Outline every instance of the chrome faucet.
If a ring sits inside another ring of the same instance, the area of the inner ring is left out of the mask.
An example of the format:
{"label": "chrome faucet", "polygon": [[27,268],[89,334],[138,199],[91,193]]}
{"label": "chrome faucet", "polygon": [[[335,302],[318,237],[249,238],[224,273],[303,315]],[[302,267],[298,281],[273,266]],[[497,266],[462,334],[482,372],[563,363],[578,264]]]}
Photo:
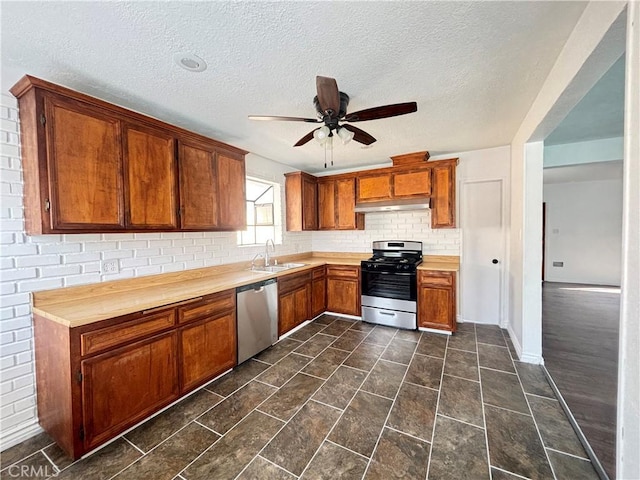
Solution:
{"label": "chrome faucet", "polygon": [[253,258],[251,262],[251,270],[255,270],[256,264],[255,266],[255,261],[260,257],[264,258],[264,255],[261,253],[257,253]]}
{"label": "chrome faucet", "polygon": [[265,256],[264,254],[265,262],[265,266],[270,266],[269,243],[271,243],[272,249],[272,253],[275,253],[275,245],[272,239],[268,239],[266,242],[265,247]]}

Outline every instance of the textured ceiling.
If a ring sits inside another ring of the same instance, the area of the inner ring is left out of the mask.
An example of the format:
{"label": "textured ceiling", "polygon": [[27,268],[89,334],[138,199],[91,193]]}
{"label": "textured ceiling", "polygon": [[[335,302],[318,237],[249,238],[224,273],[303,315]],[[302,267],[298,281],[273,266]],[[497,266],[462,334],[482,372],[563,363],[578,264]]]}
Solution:
{"label": "textured ceiling", "polygon": [[[419,112],[405,116],[356,124],[379,140],[366,150],[355,142],[334,147],[335,169],[384,163],[389,156],[428,149],[433,155],[509,144],[585,6],[586,2],[336,2],[1,2],[2,77],[4,91],[26,72],[147,114],[237,146],[256,154],[312,172],[322,169],[323,151],[314,141],[296,149],[292,145],[312,128],[313,124],[248,121],[247,114],[314,117],[315,75],[336,77],[340,89],[351,96],[349,112],[390,103],[417,101]],[[174,65],[172,57],[175,52],[191,52],[205,59],[210,67],[202,73],[190,73]]]}
{"label": "textured ceiling", "polygon": [[624,133],[624,100],[625,78],[625,59],[624,54],[593,87],[571,111],[567,116],[545,140],[545,145],[549,145],[570,143],[607,138],[622,137]]}

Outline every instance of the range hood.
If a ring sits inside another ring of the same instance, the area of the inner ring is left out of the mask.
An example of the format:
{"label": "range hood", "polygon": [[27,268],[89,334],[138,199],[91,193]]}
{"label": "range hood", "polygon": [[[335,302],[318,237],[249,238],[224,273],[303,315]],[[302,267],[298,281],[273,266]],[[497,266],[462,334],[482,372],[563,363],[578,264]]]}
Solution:
{"label": "range hood", "polygon": [[358,213],[379,212],[386,211],[398,211],[415,210],[428,209],[430,206],[430,198],[418,198],[416,199],[404,199],[388,200],[375,202],[357,203],[355,207],[355,212]]}

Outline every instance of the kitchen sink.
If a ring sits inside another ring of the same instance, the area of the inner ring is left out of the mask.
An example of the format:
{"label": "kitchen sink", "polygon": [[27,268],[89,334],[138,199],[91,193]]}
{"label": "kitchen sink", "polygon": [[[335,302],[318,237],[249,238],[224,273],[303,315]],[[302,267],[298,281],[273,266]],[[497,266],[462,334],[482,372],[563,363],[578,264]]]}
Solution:
{"label": "kitchen sink", "polygon": [[257,266],[252,268],[251,271],[262,272],[266,272],[275,273],[285,271],[290,269],[302,267],[308,265],[304,263],[286,263],[284,264],[268,266]]}

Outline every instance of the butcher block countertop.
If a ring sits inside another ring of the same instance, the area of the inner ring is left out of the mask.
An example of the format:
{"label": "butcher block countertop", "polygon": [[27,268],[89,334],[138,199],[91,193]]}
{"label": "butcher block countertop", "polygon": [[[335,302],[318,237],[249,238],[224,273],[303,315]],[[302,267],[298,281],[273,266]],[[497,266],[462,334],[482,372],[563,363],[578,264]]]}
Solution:
{"label": "butcher block countertop", "polygon": [[[318,252],[307,252],[299,254],[276,257],[279,264],[293,262],[307,264],[303,267],[295,268],[276,273],[250,271],[250,262],[244,262],[164,274],[37,292],[32,293],[33,313],[72,328],[103,320],[175,303],[268,279],[303,271],[317,266],[328,265],[344,265],[359,266],[361,261],[369,258],[371,254],[358,254]],[[459,256],[426,256],[418,269],[455,271],[459,270]]]}

